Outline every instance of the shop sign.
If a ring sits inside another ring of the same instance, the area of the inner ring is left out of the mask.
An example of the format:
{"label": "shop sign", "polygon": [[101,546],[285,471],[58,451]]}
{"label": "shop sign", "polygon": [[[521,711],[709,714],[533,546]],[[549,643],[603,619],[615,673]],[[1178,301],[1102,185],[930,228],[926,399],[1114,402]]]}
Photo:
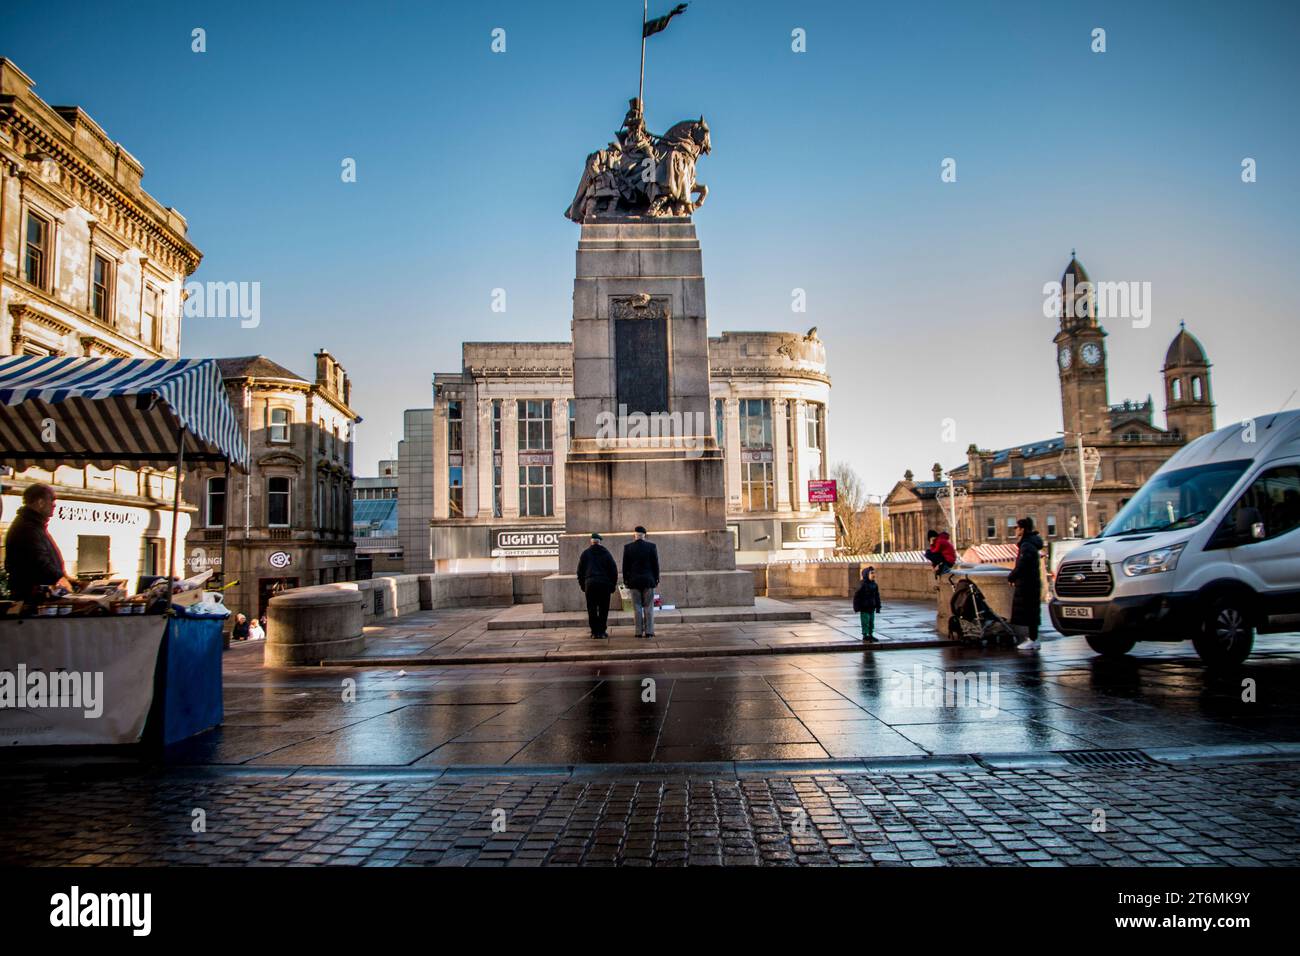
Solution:
{"label": "shop sign", "polygon": [[55,505],[54,523],[76,521],[102,525],[122,526],[127,525],[139,525],[143,523],[143,514],[138,510],[102,504],[81,502],[60,502]]}
{"label": "shop sign", "polygon": [[559,537],[564,532],[562,528],[549,529],[517,528],[500,528],[491,530],[491,557],[537,556],[559,556]]}
{"label": "shop sign", "polygon": [[836,541],[835,524],[826,522],[813,523],[809,522],[782,521],[782,549],[825,548],[834,548]]}

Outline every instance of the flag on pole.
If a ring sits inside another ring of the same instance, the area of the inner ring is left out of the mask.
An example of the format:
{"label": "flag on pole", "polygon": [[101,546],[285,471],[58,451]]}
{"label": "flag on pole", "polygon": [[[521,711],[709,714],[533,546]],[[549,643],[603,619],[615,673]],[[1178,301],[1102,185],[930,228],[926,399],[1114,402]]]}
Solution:
{"label": "flag on pole", "polygon": [[686,3],[681,3],[665,15],[646,22],[643,27],[643,39],[660,32],[664,30],[672,18],[684,12],[688,4]]}

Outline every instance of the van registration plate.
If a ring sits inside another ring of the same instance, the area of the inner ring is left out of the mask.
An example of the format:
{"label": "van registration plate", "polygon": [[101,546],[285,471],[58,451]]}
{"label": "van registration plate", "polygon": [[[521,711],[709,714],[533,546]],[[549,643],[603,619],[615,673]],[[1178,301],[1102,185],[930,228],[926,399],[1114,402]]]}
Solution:
{"label": "van registration plate", "polygon": [[1093,619],[1093,608],[1088,606],[1061,606],[1061,618],[1089,619]]}

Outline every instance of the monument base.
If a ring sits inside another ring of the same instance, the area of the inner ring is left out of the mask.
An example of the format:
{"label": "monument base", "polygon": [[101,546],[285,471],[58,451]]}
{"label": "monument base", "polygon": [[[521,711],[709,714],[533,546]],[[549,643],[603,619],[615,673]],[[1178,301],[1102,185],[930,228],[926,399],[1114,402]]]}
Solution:
{"label": "monument base", "polygon": [[[696,570],[690,571],[662,573],[658,590],[663,604],[681,608],[732,607],[753,607],[755,599],[753,573],[743,570]],[[546,612],[565,611],[586,611],[585,596],[578,586],[576,574],[555,574],[543,579],[543,605]],[[616,591],[611,599],[611,608],[619,607],[619,595]]]}

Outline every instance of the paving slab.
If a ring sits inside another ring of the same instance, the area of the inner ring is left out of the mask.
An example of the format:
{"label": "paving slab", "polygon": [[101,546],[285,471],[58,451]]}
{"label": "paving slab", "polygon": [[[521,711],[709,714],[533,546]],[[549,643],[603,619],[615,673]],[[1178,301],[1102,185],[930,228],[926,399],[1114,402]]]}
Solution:
{"label": "paving slab", "polygon": [[876,643],[862,642],[858,618],[846,601],[826,600],[778,601],[760,597],[753,608],[688,608],[656,614],[656,634],[651,638],[635,638],[632,615],[619,611],[611,614],[608,640],[591,639],[585,614],[543,613],[540,605],[518,605],[506,608],[461,609],[420,612],[366,627],[366,648],[361,654],[322,661],[323,666],[422,667],[436,665],[535,664],[792,654],[860,652],[942,647],[954,644],[933,632],[933,611],[928,602],[894,602],[877,616]]}

